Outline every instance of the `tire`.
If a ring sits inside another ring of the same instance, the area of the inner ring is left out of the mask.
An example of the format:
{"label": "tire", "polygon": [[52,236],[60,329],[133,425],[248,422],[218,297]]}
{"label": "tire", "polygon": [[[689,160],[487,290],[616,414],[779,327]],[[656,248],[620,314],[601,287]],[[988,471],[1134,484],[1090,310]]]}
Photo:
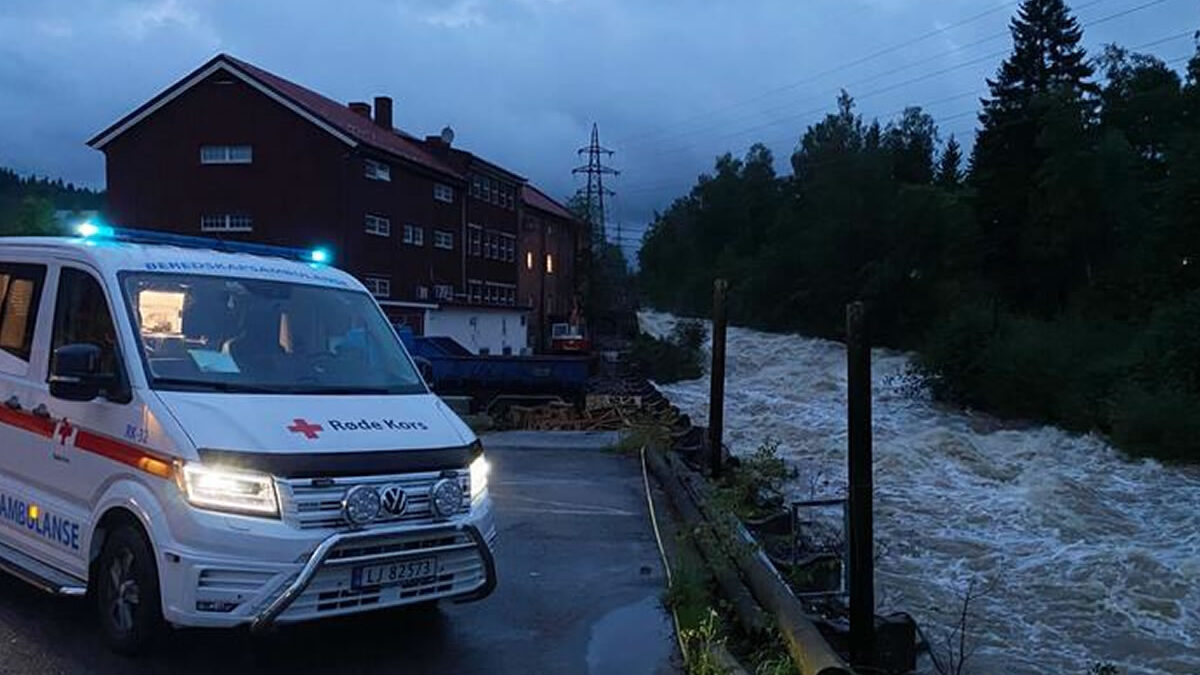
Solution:
{"label": "tire", "polygon": [[126,524],[118,527],[107,537],[95,567],[93,592],[99,622],[106,642],[113,651],[127,655],[133,655],[144,651],[161,631],[164,625],[162,614],[158,574],[153,550],[140,528]]}

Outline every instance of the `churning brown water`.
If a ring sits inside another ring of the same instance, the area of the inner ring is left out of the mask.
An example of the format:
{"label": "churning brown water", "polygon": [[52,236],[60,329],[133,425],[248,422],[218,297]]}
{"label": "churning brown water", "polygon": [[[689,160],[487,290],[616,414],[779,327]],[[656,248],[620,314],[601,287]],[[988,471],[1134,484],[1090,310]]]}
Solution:
{"label": "churning brown water", "polygon": [[[1112,662],[1124,673],[1200,674],[1200,471],[1125,458],[1098,436],[1070,434],[1052,427],[1008,424],[934,404],[906,378],[907,355],[878,349],[872,355],[879,611],[906,610],[916,617],[933,643],[943,643],[961,607],[960,595],[971,581],[990,590],[975,602],[969,640],[978,648],[966,671],[972,673],[1086,673],[1093,662]],[[727,354],[726,441],[736,455],[750,452],[768,437],[781,441],[780,452],[800,473],[792,489],[798,498],[842,496],[845,488],[845,353],[841,343],[730,327]],[[707,419],[708,378],[661,386],[662,392],[700,425]],[[667,314],[647,312],[639,316],[644,330],[658,336],[667,332],[677,319]]]}

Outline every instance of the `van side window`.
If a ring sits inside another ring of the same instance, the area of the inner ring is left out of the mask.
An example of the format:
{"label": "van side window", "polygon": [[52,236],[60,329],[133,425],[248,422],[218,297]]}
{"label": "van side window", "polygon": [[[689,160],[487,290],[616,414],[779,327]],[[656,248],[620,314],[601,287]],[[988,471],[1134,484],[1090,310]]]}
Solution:
{"label": "van side window", "polygon": [[90,274],[77,269],[63,267],[61,271],[55,309],[52,344],[52,351],[67,344],[89,343],[101,348],[100,373],[118,373],[116,333],[105,295],[101,286]]}
{"label": "van side window", "polygon": [[0,348],[9,353],[25,361],[29,361],[33,335],[46,271],[46,267],[41,265],[6,263],[0,263]]}

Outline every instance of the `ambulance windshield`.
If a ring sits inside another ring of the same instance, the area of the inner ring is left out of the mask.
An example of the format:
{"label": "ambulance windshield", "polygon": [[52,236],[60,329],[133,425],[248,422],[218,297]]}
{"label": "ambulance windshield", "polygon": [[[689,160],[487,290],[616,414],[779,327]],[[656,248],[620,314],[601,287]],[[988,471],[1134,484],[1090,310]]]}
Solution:
{"label": "ambulance windshield", "polygon": [[428,390],[381,312],[366,293],[320,286],[252,279],[157,273],[124,274],[122,287],[139,339],[151,386],[158,389],[287,394],[390,394],[423,393]]}

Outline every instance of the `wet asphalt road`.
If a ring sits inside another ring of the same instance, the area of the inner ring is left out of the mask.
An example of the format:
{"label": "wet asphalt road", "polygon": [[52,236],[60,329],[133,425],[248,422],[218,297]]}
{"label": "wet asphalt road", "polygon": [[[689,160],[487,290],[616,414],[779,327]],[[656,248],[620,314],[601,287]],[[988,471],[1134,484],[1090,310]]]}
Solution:
{"label": "wet asphalt road", "polygon": [[252,637],[245,631],[173,630],[152,653],[131,660],[108,652],[98,635],[90,606],[81,600],[52,598],[0,573],[0,673],[222,673],[446,673],[630,673],[674,673],[680,668],[668,617],[659,600],[666,583],[647,515],[638,461],[598,449],[558,448],[585,444],[546,436],[516,435],[491,439],[487,449],[493,468],[491,483],[500,534],[497,545],[498,589],[489,599],[466,605],[443,604],[436,610],[393,610],[284,628],[266,637]]}

